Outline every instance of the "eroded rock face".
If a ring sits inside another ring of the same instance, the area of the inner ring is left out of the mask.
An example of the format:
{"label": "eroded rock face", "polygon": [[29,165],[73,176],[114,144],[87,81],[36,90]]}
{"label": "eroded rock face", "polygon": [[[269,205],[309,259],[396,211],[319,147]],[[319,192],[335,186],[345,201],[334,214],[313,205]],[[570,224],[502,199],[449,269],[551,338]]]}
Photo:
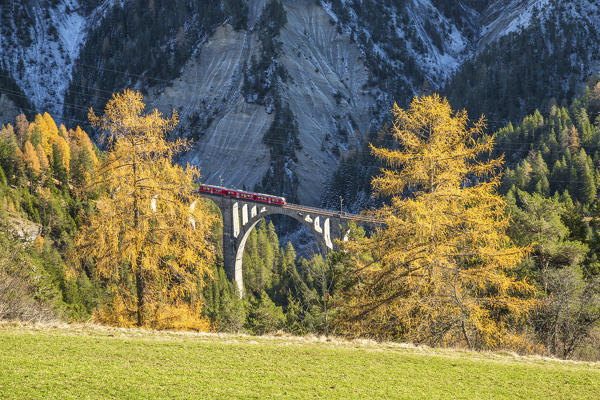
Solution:
{"label": "eroded rock face", "polygon": [[299,179],[298,195],[301,203],[317,205],[321,191],[338,163],[339,155],[353,145],[358,145],[360,138],[368,131],[370,119],[370,108],[374,103],[374,97],[366,87],[368,72],[361,59],[360,51],[346,35],[338,32],[323,9],[312,1],[306,0],[290,0],[283,3],[287,12],[288,22],[281,31],[282,53],[280,58],[291,79],[284,87],[282,96],[289,104],[299,126],[302,149],[297,152],[298,160],[296,172]]}
{"label": "eroded rock face", "polygon": [[[296,173],[299,180],[298,196],[301,203],[317,205],[323,187],[338,163],[340,154],[350,147],[358,143],[369,127],[369,109],[374,103],[374,96],[365,88],[369,73],[360,58],[360,50],[343,34],[338,32],[322,8],[307,0],[284,1],[288,21],[278,38],[282,44],[278,60],[285,68],[289,76],[285,85],[281,85],[280,92],[281,99],[289,104],[299,127],[299,139],[303,149],[297,151]],[[195,145],[182,160],[200,166],[204,182],[242,188],[252,189],[262,179],[270,165],[269,149],[262,140],[274,119],[268,106],[246,102],[241,93],[244,69],[259,52],[261,44],[255,31],[234,31],[230,24],[219,28],[201,47],[197,55],[187,62],[179,79],[162,91],[150,90],[149,105],[169,114],[173,108],[180,112],[181,122],[178,134],[193,138]],[[259,19],[251,9],[249,26],[254,26]]]}
{"label": "eroded rock face", "polygon": [[269,165],[269,152],[262,140],[265,132],[272,122],[272,116],[268,114],[263,106],[246,103],[241,95],[241,86],[243,82],[243,68],[257,52],[259,45],[256,35],[245,31],[234,31],[230,24],[218,28],[213,36],[204,43],[197,54],[187,62],[180,78],[161,92],[151,90],[147,99],[149,105],[169,114],[172,109],[179,110],[181,123],[178,133],[194,140],[193,147],[183,159],[183,163],[188,162],[201,167],[202,181],[213,184],[220,184],[220,179],[227,186],[252,188],[262,177]]}
{"label": "eroded rock face", "polygon": [[27,242],[34,242],[38,237],[41,233],[42,229],[40,225],[28,220],[20,218],[9,217],[8,221],[9,225],[9,229],[13,235]]}

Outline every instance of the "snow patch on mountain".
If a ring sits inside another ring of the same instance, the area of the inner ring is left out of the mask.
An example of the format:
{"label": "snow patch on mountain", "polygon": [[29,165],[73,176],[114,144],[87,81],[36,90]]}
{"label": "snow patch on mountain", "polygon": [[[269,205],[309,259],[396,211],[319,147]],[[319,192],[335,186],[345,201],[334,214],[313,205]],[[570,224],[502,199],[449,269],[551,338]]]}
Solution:
{"label": "snow patch on mountain", "polygon": [[529,26],[533,15],[536,11],[540,13],[540,18],[549,8],[549,0],[511,0],[506,2],[493,2],[483,13],[482,26],[480,32],[479,47],[483,48],[485,46],[512,32],[516,32]]}
{"label": "snow patch on mountain", "polygon": [[[449,20],[440,13],[429,0],[413,0],[411,4],[406,9],[410,19],[414,24],[421,39],[426,47],[426,53],[420,57],[416,55],[418,60],[421,60],[420,65],[432,82],[439,86],[448,80],[460,66],[466,54],[467,44],[467,39],[459,29]],[[436,39],[431,29],[428,31],[427,26],[432,26],[441,31],[439,33],[441,39],[441,43],[435,44]]]}
{"label": "snow patch on mountain", "polygon": [[[468,52],[469,41],[466,35],[448,18],[435,7],[430,0],[411,0],[396,4],[392,2],[380,3],[374,2],[367,6],[372,9],[364,9],[355,2],[347,1],[335,2],[328,0],[322,0],[321,5],[334,22],[360,46],[365,57],[376,57],[380,59],[372,63],[378,70],[382,64],[388,65],[384,68],[390,74],[405,80],[413,93],[417,92],[423,82],[423,78],[432,83],[434,87],[440,87],[450,78],[459,67]],[[411,64],[416,65],[417,72]]]}
{"label": "snow patch on mountain", "polygon": [[[108,0],[99,5],[90,15],[84,15],[82,4],[77,0],[60,0],[50,3],[54,6],[38,1],[28,1],[3,7],[0,12],[15,13],[9,16],[12,24],[0,33],[0,43],[2,50],[0,57],[7,71],[15,80],[37,111],[48,111],[59,121],[63,112],[65,94],[72,75],[72,71],[89,28],[99,21],[107,10],[115,4],[115,0]],[[16,24],[22,24],[25,38],[19,34]]]}

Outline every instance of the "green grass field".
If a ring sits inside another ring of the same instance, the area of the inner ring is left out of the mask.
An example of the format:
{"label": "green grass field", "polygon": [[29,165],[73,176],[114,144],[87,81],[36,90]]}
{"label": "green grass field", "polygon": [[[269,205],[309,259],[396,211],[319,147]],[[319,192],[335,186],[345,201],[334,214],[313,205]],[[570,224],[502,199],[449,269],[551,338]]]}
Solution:
{"label": "green grass field", "polygon": [[105,398],[250,399],[279,398],[307,399],[320,398],[344,399],[401,398],[445,399],[452,398],[487,399],[495,398],[518,399],[600,399],[600,364],[565,362],[511,355],[419,348],[398,345],[355,342],[328,342],[307,338],[271,337],[254,337],[238,335],[211,335],[123,330],[97,327],[21,326],[2,324],[0,328],[0,399],[40,399]]}

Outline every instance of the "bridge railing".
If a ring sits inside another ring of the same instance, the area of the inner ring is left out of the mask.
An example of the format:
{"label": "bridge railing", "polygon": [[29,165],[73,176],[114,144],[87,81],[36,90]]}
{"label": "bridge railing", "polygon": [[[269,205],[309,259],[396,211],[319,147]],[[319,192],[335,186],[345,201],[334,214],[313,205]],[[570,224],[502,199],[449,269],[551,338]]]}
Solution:
{"label": "bridge railing", "polygon": [[291,209],[297,211],[327,216],[339,217],[343,219],[365,222],[374,224],[379,225],[384,224],[384,221],[373,217],[365,216],[356,214],[352,214],[344,212],[327,210],[318,208],[289,203],[285,205],[284,204],[283,208]]}

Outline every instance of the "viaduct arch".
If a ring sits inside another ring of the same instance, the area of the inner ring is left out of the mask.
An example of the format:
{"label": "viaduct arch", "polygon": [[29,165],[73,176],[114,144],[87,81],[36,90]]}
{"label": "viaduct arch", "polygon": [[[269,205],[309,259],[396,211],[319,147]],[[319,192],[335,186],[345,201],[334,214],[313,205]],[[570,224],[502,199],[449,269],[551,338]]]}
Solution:
{"label": "viaduct arch", "polygon": [[243,285],[242,264],[244,248],[251,231],[262,218],[272,215],[286,215],[298,221],[310,230],[316,239],[319,248],[323,253],[334,250],[334,239],[347,239],[346,234],[349,228],[349,223],[353,221],[365,225],[374,226],[378,224],[375,220],[361,216],[292,204],[280,205],[267,204],[249,200],[244,200],[220,195],[198,192],[199,196],[211,199],[221,210],[223,221],[223,257],[225,271],[229,279],[235,281],[240,295],[243,296]]}

